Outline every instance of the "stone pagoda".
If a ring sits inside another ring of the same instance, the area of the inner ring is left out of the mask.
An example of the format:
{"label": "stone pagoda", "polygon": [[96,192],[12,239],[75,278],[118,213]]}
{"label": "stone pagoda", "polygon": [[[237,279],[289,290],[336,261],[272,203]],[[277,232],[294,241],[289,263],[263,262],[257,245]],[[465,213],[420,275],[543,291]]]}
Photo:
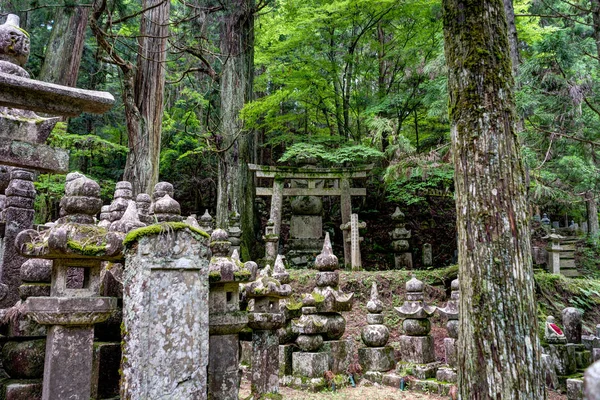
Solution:
{"label": "stone pagoda", "polygon": [[339,340],[345,331],[346,320],[339,312],[351,310],[353,293],[347,294],[340,291],[338,287],[339,281],[338,258],[333,254],[329,235],[326,234],[322,252],[315,259],[314,266],[319,271],[316,275],[316,286],[312,293],[303,297],[302,317],[292,321],[292,330],[299,335],[295,341],[301,352],[293,352],[292,359],[293,374],[313,378],[321,378],[324,372],[330,370],[335,373],[345,371],[348,365],[350,350],[347,342]]}
{"label": "stone pagoda", "polygon": [[395,308],[400,317],[404,319],[402,324],[405,334],[399,337],[400,349],[400,357],[402,362],[409,363],[420,364],[413,370],[417,371],[422,370],[422,374],[415,374],[419,379],[423,379],[435,377],[435,368],[434,342],[433,338],[430,334],[431,325],[429,318],[436,312],[436,307],[428,305],[424,300],[424,283],[414,277],[406,283],[406,299],[403,305]]}
{"label": "stone pagoda", "polygon": [[231,249],[231,244],[227,232],[222,229],[215,229],[211,235],[210,249],[213,254],[209,264],[209,281],[210,285],[209,302],[209,329],[210,333],[209,352],[208,383],[209,399],[237,400],[240,381],[239,364],[239,332],[248,324],[248,313],[244,310],[240,310],[239,296],[240,292],[240,283],[252,281],[255,277],[247,264],[243,264],[229,256]]}
{"label": "stone pagoda", "polygon": [[280,300],[289,297],[292,291],[291,286],[286,283],[282,283],[278,278],[289,281],[289,275],[284,270],[272,271],[268,264],[260,273],[257,280],[246,285],[245,289],[246,297],[254,300],[253,305],[248,315],[248,325],[252,330],[252,365],[251,379],[252,394],[257,398],[270,393],[278,393],[279,387],[279,339],[276,331],[285,325],[285,317],[280,308]]}
{"label": "stone pagoda", "polygon": [[457,379],[457,363],[456,342],[458,338],[458,325],[459,311],[460,295],[459,280],[456,279],[451,282],[451,296],[445,308],[438,308],[439,313],[447,318],[447,323],[446,325],[448,337],[444,338],[445,359],[448,366],[447,368],[439,368],[436,376],[437,380],[442,381],[455,383]]}
{"label": "stone pagoda", "polygon": [[392,248],[394,252],[394,264],[396,269],[412,269],[413,264],[410,249],[409,239],[411,238],[411,232],[405,228],[405,216],[397,206],[395,211],[391,216],[391,218],[394,222],[395,227],[393,231],[389,233],[392,239]]}
{"label": "stone pagoda", "polygon": [[390,346],[386,346],[389,338],[389,329],[383,323],[383,304],[379,298],[376,282],[372,282],[371,297],[367,304],[367,325],[361,330],[361,338],[366,347],[358,349],[359,362],[367,379],[381,383],[382,377],[382,373],[394,369],[396,364],[394,356],[394,349]]}
{"label": "stone pagoda", "polygon": [[[65,196],[61,201],[61,207],[65,213],[49,230],[38,232],[30,229],[20,233],[16,241],[19,251],[27,257],[41,258],[53,260],[50,293],[50,297],[28,297],[25,306],[25,312],[39,324],[48,325],[42,399],[90,398],[92,370],[92,347],[94,335],[94,325],[107,319],[116,308],[116,298],[99,296],[101,265],[103,261],[119,261],[122,257],[122,236],[93,225],[95,216],[101,209],[100,185],[78,173],[70,173],[66,177]],[[67,285],[68,268],[83,268],[84,280],[83,287],[75,289]]]}

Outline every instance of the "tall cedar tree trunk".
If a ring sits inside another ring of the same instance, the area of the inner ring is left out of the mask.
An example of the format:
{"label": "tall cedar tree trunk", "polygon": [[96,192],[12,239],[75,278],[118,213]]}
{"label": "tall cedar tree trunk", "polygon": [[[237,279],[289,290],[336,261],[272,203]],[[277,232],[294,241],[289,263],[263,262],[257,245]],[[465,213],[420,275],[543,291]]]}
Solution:
{"label": "tall cedar tree trunk", "polygon": [[40,73],[39,79],[43,81],[74,87],[76,85],[85,39],[85,34],[89,12],[89,7],[80,7],[68,8],[58,7],[55,12],[53,28],[48,43],[44,61]]}
{"label": "tall cedar tree trunk", "polygon": [[514,100],[512,92],[513,83],[506,22],[502,0],[444,0],[444,30],[446,59],[449,70],[449,108],[454,158],[461,300],[460,305],[458,349],[458,382],[461,399],[546,399],[537,329],[537,318],[529,232],[527,222],[526,191],[525,178],[514,127]]}
{"label": "tall cedar tree trunk", "polygon": [[142,14],[138,52],[137,66],[122,58],[107,39],[108,34],[102,30],[99,21],[106,9],[106,0],[95,0],[90,20],[90,27],[99,45],[108,55],[114,63],[120,67],[123,75],[123,82],[122,96],[125,110],[129,147],[123,179],[132,182],[134,195],[145,192],[150,193],[157,182],[160,157],[160,146],[165,74],[164,64],[166,57],[170,0],[144,0],[142,7],[146,11]]}
{"label": "tall cedar tree trunk", "polygon": [[219,164],[216,224],[220,228],[227,229],[229,216],[236,211],[241,217],[241,228],[243,232],[241,252],[241,258],[248,261],[254,240],[254,204],[255,190],[254,181],[246,163],[253,162],[254,154],[252,133],[245,130],[238,115],[245,103],[251,99],[253,83],[254,49],[254,0],[232,0],[225,3],[225,13],[221,28],[220,48],[224,62],[221,78],[221,138]]}
{"label": "tall cedar tree trunk", "polygon": [[[142,8],[151,8],[141,15],[139,49],[135,78],[129,77],[127,86],[123,93],[127,119],[129,147],[123,179],[132,182],[134,194],[152,192],[154,185],[158,182],[161,141],[165,76],[165,63],[169,30],[168,25],[170,9],[170,0],[143,0]],[[152,7],[159,3],[163,3],[156,7]]]}
{"label": "tall cedar tree trunk", "polygon": [[588,225],[588,236],[592,238],[596,238],[600,230],[599,226],[598,213],[594,192],[590,190],[591,191],[586,192],[585,195],[586,206]]}

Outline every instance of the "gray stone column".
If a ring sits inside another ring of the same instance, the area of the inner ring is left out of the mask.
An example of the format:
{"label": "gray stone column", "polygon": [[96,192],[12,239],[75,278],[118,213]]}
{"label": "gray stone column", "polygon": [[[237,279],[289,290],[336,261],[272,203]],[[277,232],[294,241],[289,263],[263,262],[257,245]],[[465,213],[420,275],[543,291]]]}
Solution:
{"label": "gray stone column", "polygon": [[588,400],[600,400],[600,361],[597,361],[585,371],[584,378],[584,393],[587,399]]}
{"label": "gray stone column", "polygon": [[126,260],[124,273],[123,318],[124,339],[122,361],[121,397],[127,399],[207,399],[207,372],[209,347],[208,272],[208,239],[198,230],[190,228],[173,230],[167,229],[160,233],[154,233],[150,227],[131,232],[140,235],[136,241],[137,245],[131,245],[126,251]]}
{"label": "gray stone column", "polygon": [[19,300],[19,287],[21,285],[20,272],[21,265],[27,260],[18,251],[14,245],[16,237],[21,231],[32,228],[34,213],[33,205],[36,193],[33,184],[33,172],[18,169],[13,169],[10,174],[10,181],[6,191],[6,207],[3,213],[6,223],[3,241],[2,266],[0,273],[0,308],[10,308]]}

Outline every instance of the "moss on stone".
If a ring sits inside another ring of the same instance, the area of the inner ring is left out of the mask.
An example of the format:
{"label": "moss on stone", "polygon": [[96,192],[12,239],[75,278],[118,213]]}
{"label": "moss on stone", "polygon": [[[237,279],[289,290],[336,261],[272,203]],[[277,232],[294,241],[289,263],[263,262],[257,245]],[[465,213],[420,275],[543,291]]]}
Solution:
{"label": "moss on stone", "polygon": [[159,224],[154,224],[133,230],[128,233],[123,241],[123,245],[127,247],[140,240],[142,237],[154,235],[159,235],[166,232],[179,230],[188,229],[195,238],[199,240],[202,238],[210,238],[210,235],[204,231],[183,222],[164,222]]}
{"label": "moss on stone", "polygon": [[106,248],[106,242],[99,245],[77,242],[79,241],[70,238],[67,242],[67,247],[77,253],[82,255],[91,256],[99,256],[105,254]]}

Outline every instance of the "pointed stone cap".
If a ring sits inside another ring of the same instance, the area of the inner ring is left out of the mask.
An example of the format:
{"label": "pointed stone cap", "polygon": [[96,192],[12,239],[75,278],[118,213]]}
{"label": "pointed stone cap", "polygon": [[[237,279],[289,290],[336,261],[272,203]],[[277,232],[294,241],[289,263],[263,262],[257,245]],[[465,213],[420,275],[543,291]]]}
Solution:
{"label": "pointed stone cap", "polygon": [[208,222],[209,223],[213,221],[213,219],[211,215],[209,213],[208,209],[206,209],[204,214],[200,217],[200,221],[204,222]]}
{"label": "pointed stone cap", "polygon": [[372,284],[371,294],[369,302],[367,304],[367,308],[368,312],[374,314],[378,314],[382,312],[383,310],[383,305],[379,297],[378,292],[377,285],[374,281]]}
{"label": "pointed stone cap", "polygon": [[195,215],[190,215],[185,221],[187,224],[197,229],[201,229],[200,225],[199,225]]}
{"label": "pointed stone cap", "polygon": [[322,252],[316,257],[314,265],[317,270],[322,271],[333,271],[338,269],[338,259],[333,253],[329,235],[328,231],[325,236]]}
{"label": "pointed stone cap", "polygon": [[417,277],[413,275],[413,276],[406,284],[406,291],[416,293],[425,291],[424,290],[424,283],[416,278]]}
{"label": "pointed stone cap", "polygon": [[231,256],[231,259],[237,261],[235,262],[240,262],[240,258],[239,253],[237,249],[234,249]]}
{"label": "pointed stone cap", "polygon": [[546,236],[542,237],[542,239],[549,239],[553,241],[557,241],[561,239],[564,239],[565,237],[556,233],[556,229],[552,228],[550,234]]}
{"label": "pointed stone cap", "polygon": [[398,222],[403,222],[405,219],[405,214],[401,212],[400,208],[398,207],[396,207],[395,211],[391,216],[392,220]]}
{"label": "pointed stone cap", "polygon": [[127,233],[132,230],[146,226],[147,225],[139,220],[137,207],[135,201],[129,199],[129,203],[127,208],[121,219],[112,223],[109,230],[118,232]]}
{"label": "pointed stone cap", "polygon": [[285,267],[284,260],[284,256],[282,255],[278,255],[275,262],[273,270],[273,277],[278,280],[283,284],[286,284],[290,282],[290,275],[287,271]]}

